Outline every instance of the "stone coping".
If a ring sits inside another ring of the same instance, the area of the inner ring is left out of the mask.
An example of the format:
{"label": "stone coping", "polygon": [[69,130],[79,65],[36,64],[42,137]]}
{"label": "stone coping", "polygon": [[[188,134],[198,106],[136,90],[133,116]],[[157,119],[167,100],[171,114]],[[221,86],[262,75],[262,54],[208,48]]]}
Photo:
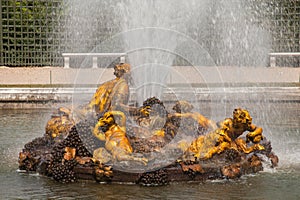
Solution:
{"label": "stone coping", "polygon": [[[294,83],[300,83],[300,67],[296,68],[288,67],[237,67],[225,66],[217,67],[209,66],[211,67],[201,66],[198,67],[194,66],[173,66],[165,79],[167,84],[172,85],[190,84],[199,85],[214,84],[218,85],[231,84],[249,84]],[[0,67],[0,85],[4,86],[25,85],[79,85],[97,85],[114,78],[113,72],[113,68],[86,68],[82,69],[70,68],[66,69],[62,67]]]}

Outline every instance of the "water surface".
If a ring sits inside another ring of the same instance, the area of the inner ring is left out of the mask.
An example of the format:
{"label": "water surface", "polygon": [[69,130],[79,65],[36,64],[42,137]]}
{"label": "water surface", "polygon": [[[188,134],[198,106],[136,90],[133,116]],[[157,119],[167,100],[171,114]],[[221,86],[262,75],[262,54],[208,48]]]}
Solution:
{"label": "water surface", "polygon": [[[21,174],[16,172],[18,165],[18,152],[20,152],[25,144],[35,138],[43,135],[46,122],[51,116],[52,110],[28,110],[24,109],[16,110],[0,110],[0,185],[0,199],[114,199],[300,199],[300,161],[299,157],[300,153],[300,107],[298,102],[268,102],[257,104],[247,102],[247,107],[249,111],[253,110],[253,122],[264,128],[264,133],[272,142],[273,148],[280,159],[279,167],[275,169],[266,168],[263,172],[253,175],[248,175],[236,180],[228,180],[208,181],[201,183],[173,183],[169,185],[161,187],[145,187],[137,185],[104,185],[89,181],[81,181],[71,184],[64,184],[58,183],[47,177],[40,176],[36,174]],[[226,117],[230,117],[232,109],[237,105],[234,103],[226,105],[228,112]],[[202,114],[208,114],[209,110],[204,108]],[[215,104],[216,107],[225,105]],[[218,116],[223,119],[226,116]],[[224,115],[223,111],[220,115]]]}

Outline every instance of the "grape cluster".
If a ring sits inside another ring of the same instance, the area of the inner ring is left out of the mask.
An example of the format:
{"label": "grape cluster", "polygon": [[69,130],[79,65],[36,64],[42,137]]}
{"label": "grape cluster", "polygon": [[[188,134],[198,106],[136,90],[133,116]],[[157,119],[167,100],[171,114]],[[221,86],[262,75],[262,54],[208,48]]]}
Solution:
{"label": "grape cluster", "polygon": [[79,136],[79,134],[77,130],[77,126],[73,126],[70,131],[68,135],[65,140],[62,141],[63,145],[66,147],[71,147],[76,149],[76,154],[77,156],[86,157],[92,157],[92,152],[89,151],[87,146],[88,144],[82,142],[82,136]]}
{"label": "grape cluster", "polygon": [[153,111],[157,113],[161,116],[163,116],[167,114],[167,111],[162,101],[161,101],[157,98],[156,97],[152,97],[147,99],[143,102],[143,107],[145,107],[150,106],[152,111],[153,113]]}
{"label": "grape cluster", "polygon": [[195,177],[197,173],[197,172],[191,169],[188,169],[188,171],[183,172],[188,175],[191,180],[192,178],[192,181]]}
{"label": "grape cluster", "polygon": [[65,183],[72,182],[76,180],[75,174],[73,170],[74,166],[76,166],[77,162],[75,159],[67,160],[64,159],[65,149],[67,147],[75,148],[76,150],[76,156],[87,157],[92,157],[92,155],[86,148],[83,144],[80,138],[75,126],[73,126],[70,131],[67,137],[61,142],[56,144],[53,148],[51,153],[52,155],[52,160],[48,166],[47,171],[47,175],[52,177],[57,181]]}
{"label": "grape cluster", "polygon": [[32,140],[32,141],[25,144],[23,149],[22,152],[19,153],[19,169],[29,171],[37,171],[41,158],[41,157],[45,156],[42,154],[46,153],[43,151],[52,144],[51,143],[46,137],[39,137]]}
{"label": "grape cluster", "polygon": [[163,102],[159,100],[159,99],[155,97],[153,97],[146,99],[143,103],[143,107],[150,106],[150,107],[156,104],[158,104],[162,106],[163,108],[164,106]]}
{"label": "grape cluster", "polygon": [[53,159],[49,164],[47,168],[47,172],[46,175],[52,177],[53,177],[54,180],[64,183],[75,182],[76,180],[75,174],[73,170],[74,166],[76,166],[77,163],[75,159],[69,160],[59,159],[59,157],[63,156],[63,151],[56,151],[53,157]]}
{"label": "grape cluster", "polygon": [[165,169],[160,169],[152,172],[148,172],[141,174],[139,178],[138,183],[145,186],[154,186],[165,185],[169,183],[168,176],[168,175]]}
{"label": "grape cluster", "polygon": [[233,149],[228,149],[224,151],[226,160],[233,161],[240,161],[241,158],[239,152],[237,150]]}
{"label": "grape cluster", "polygon": [[[104,142],[99,140],[93,135],[92,130],[96,123],[94,119],[85,119],[87,120],[83,120],[76,124],[76,128],[77,134],[80,138],[83,144],[90,153],[93,153],[94,150],[100,147],[105,145],[105,143]],[[82,156],[84,156],[83,154]]]}
{"label": "grape cluster", "polygon": [[34,152],[34,150],[40,147],[45,147],[51,145],[50,139],[49,141],[46,137],[39,137],[32,140],[32,141],[25,144],[24,146],[24,150],[32,152]]}
{"label": "grape cluster", "polygon": [[264,146],[265,150],[259,153],[263,153],[267,155],[268,155],[272,153],[272,149],[271,142],[264,137],[263,140],[260,141],[260,144]]}
{"label": "grape cluster", "polygon": [[76,180],[75,174],[73,170],[74,166],[76,166],[77,163],[75,159],[71,160],[64,160],[64,162],[62,163],[52,163],[52,176],[54,179],[55,180],[59,182],[66,183],[75,182]]}
{"label": "grape cluster", "polygon": [[[53,177],[54,174],[57,174],[56,170],[60,170],[59,167],[62,163],[65,151],[65,146],[63,142],[61,142],[56,144],[55,144],[53,148],[52,149],[51,154],[51,158],[52,158],[50,162],[47,167],[46,174],[48,176]],[[58,180],[56,176],[55,180]]]}

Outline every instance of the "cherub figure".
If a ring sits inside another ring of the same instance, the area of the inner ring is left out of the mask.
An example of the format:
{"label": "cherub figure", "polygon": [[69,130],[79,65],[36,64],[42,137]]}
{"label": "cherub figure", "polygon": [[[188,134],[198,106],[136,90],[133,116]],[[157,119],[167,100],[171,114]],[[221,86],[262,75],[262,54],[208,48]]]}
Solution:
{"label": "cherub figure", "polygon": [[139,109],[140,115],[140,117],[136,120],[138,124],[142,127],[147,129],[150,133],[150,137],[154,135],[153,139],[161,139],[165,137],[165,133],[163,129],[164,126],[166,122],[167,112],[166,108],[160,100],[154,97],[152,97],[143,102],[143,107]]}
{"label": "cherub figure", "polygon": [[[131,155],[133,151],[133,149],[126,135],[126,117],[124,113],[120,111],[109,111],[104,114],[104,116],[100,118],[93,131],[94,136],[98,138],[98,139],[106,142],[105,145],[105,149],[112,154],[113,159],[120,161],[130,160],[137,161],[144,163],[146,165],[148,161],[146,158],[138,158]],[[116,116],[121,117],[120,124],[116,124],[115,119]]]}
{"label": "cherub figure", "polygon": [[[189,134],[189,136],[193,136],[198,133],[199,127],[203,130],[212,129],[217,128],[216,123],[208,119],[199,113],[195,112],[192,112],[193,106],[189,102],[185,101],[177,101],[173,108],[175,111],[175,113],[168,113],[165,108],[162,102],[154,97],[146,100],[140,112],[145,114],[136,120],[141,127],[148,129],[144,135],[148,135],[149,142],[155,141],[164,144],[169,143],[178,133],[180,127],[185,132]],[[182,143],[177,146],[184,151],[185,151],[188,146],[187,144]],[[184,122],[180,121],[182,120],[187,120]],[[204,130],[200,132],[203,134]]]}
{"label": "cherub figure", "polygon": [[[233,148],[234,149],[246,153],[250,153],[256,150],[264,150],[264,148],[259,142],[263,139],[262,132],[262,128],[256,126],[252,123],[252,119],[248,112],[249,111],[239,108],[233,110],[233,118],[227,118],[219,123],[218,124],[218,128],[204,136],[200,136],[195,140],[192,143],[188,149],[185,156],[189,156],[192,155],[198,159],[210,159],[213,155],[222,153],[227,149]],[[251,142],[255,144],[248,148],[246,141],[238,137],[246,131],[250,131],[247,135],[247,142]]]}
{"label": "cherub figure", "polygon": [[46,135],[51,139],[57,142],[58,142],[64,139],[68,134],[70,130],[75,123],[71,115],[71,110],[67,108],[63,107],[61,107],[57,109],[57,112],[52,115],[50,120],[48,120],[48,121],[45,128]]}

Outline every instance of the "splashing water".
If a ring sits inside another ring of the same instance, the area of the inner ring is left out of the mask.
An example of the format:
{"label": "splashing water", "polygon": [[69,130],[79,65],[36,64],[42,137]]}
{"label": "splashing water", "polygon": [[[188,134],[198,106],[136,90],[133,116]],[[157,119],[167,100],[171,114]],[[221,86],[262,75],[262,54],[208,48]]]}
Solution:
{"label": "splashing water", "polygon": [[[127,53],[127,60],[132,66],[132,74],[134,81],[132,88],[136,96],[136,100],[140,106],[144,100],[154,95],[163,101],[170,100],[166,92],[174,94],[172,101],[184,99],[193,102],[196,111],[202,110],[198,108],[203,105],[196,94],[198,89],[191,86],[195,82],[190,77],[191,73],[207,85],[210,102],[206,102],[204,106],[212,110],[206,116],[215,120],[220,120],[231,115],[233,107],[229,106],[228,101],[234,102],[235,105],[247,108],[248,101],[239,102],[238,93],[234,93],[232,89],[222,88],[224,76],[230,76],[225,79],[242,83],[247,75],[243,67],[237,68],[239,76],[234,78],[230,73],[225,75],[220,73],[217,66],[266,66],[267,58],[270,47],[270,36],[263,28],[256,23],[257,19],[252,15],[251,2],[231,1],[191,0],[187,1],[173,0],[149,0],[101,1],[97,0],[89,1],[84,5],[78,0],[66,1],[69,6],[69,21],[66,25],[66,34],[72,42],[65,46],[72,52],[89,52],[102,53],[107,52],[114,53],[123,52]],[[210,77],[215,77],[216,82],[220,83],[220,89],[209,88],[208,81]],[[108,66],[117,58],[100,60],[102,66]],[[179,91],[169,86],[183,83],[185,92]],[[178,70],[173,65],[189,65],[191,70]],[[88,64],[87,59],[79,61],[77,65],[84,69]],[[264,112],[260,106],[252,108],[251,113]],[[211,67],[210,73],[203,73],[202,69],[207,66]],[[221,102],[219,106],[211,105],[212,100]],[[242,94],[248,92],[243,89]],[[255,92],[250,94],[255,97]]]}
{"label": "splashing water", "polygon": [[[267,54],[270,48],[270,38],[267,32],[259,26],[252,10],[253,6],[251,2],[229,1],[191,0],[187,1],[173,0],[165,0],[161,1],[153,0],[100,1],[96,0],[89,1],[83,5],[81,1],[66,1],[68,21],[65,26],[66,44],[66,51],[73,52],[127,52],[128,60],[133,67],[132,72],[138,99],[137,100],[140,104],[147,98],[153,96],[161,97],[170,82],[170,73],[174,70],[172,65],[193,65],[201,75],[201,66],[229,65],[234,66],[266,66]],[[107,66],[114,60],[108,59],[101,59],[101,66]],[[88,62],[80,60],[79,66],[86,67]],[[241,69],[239,80],[244,81],[243,69]],[[218,75],[220,83],[223,75]]]}

